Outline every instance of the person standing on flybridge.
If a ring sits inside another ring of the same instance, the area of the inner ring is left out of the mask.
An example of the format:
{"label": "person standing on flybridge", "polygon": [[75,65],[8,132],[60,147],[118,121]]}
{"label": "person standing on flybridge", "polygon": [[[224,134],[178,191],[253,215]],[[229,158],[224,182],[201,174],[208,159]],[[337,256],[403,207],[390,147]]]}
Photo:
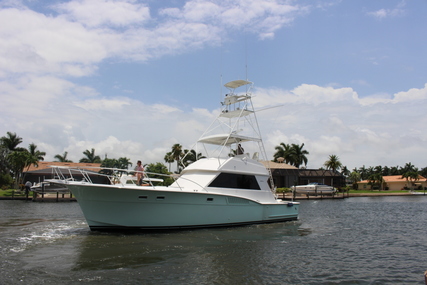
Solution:
{"label": "person standing on flybridge", "polygon": [[142,163],[139,159],[137,162],[137,166],[135,167],[135,171],[137,171],[136,175],[137,177],[137,183],[138,185],[142,185],[143,181],[142,182],[144,175],[143,176],[144,166],[143,168]]}

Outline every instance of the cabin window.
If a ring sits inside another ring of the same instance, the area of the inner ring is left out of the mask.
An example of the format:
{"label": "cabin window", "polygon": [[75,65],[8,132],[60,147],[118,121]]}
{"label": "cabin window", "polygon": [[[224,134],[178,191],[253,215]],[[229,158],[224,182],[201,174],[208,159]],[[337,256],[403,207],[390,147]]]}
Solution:
{"label": "cabin window", "polygon": [[255,177],[256,176],[250,175],[236,174],[226,173],[222,173],[216,177],[211,183],[208,187],[230,188],[244,189],[253,190],[260,190],[260,187]]}

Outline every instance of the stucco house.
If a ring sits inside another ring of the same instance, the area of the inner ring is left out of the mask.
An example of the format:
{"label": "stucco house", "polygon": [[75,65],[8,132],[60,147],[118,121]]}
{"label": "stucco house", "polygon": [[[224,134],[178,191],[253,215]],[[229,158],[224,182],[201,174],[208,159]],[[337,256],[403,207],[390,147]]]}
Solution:
{"label": "stucco house", "polygon": [[[34,184],[44,181],[45,179],[49,179],[54,178],[54,174],[53,169],[49,166],[61,166],[68,167],[85,169],[90,171],[97,172],[100,170],[96,167],[100,167],[101,163],[84,163],[62,162],[48,162],[44,161],[42,162],[38,162],[38,166],[31,165],[29,169],[24,169],[25,181],[29,181]],[[72,173],[74,178],[79,179],[83,179],[82,174],[78,171],[71,171],[71,172],[67,169],[61,169],[62,174],[68,179]],[[93,176],[94,179],[98,179],[97,176]]]}
{"label": "stucco house", "polygon": [[[383,176],[384,184],[383,190],[387,189],[390,190],[416,189],[418,189],[420,186],[423,190],[427,186],[427,182],[426,178],[420,175],[419,176],[417,181],[412,181],[405,179],[407,178],[402,178],[402,175],[394,175],[390,176]],[[359,190],[366,189],[371,189],[371,185],[369,185],[369,181],[368,180],[365,180],[358,182],[358,188]]]}
{"label": "stucco house", "polygon": [[295,185],[304,185],[312,182],[316,182],[333,186],[339,188],[345,185],[345,177],[337,171],[316,169],[298,169],[297,167],[284,163],[280,163],[269,161],[262,161],[265,167],[270,168],[273,177],[274,183],[277,188],[282,188],[284,187],[289,188]]}
{"label": "stucco house", "polygon": [[261,161],[261,162],[266,168],[270,168],[274,182],[275,186],[278,188],[282,188],[286,187],[288,188],[294,185],[296,180],[297,182],[298,180],[299,174],[299,170],[297,167],[284,163],[279,163],[271,161]]}

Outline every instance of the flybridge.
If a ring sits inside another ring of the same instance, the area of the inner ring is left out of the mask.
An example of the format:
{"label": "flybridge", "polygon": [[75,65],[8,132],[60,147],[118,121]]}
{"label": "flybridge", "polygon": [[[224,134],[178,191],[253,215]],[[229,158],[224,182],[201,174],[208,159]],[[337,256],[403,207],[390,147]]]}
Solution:
{"label": "flybridge", "polygon": [[[237,155],[237,148],[246,149],[245,157],[251,157],[250,152],[253,152],[254,157],[258,158],[259,154],[264,161],[266,158],[264,147],[262,142],[261,135],[252,102],[252,96],[251,91],[253,83],[246,80],[234,80],[223,85],[230,91],[224,97],[223,101],[221,102],[222,106],[221,112],[219,115],[200,138],[197,142],[201,144],[203,152],[209,157],[229,157]],[[236,88],[246,87],[246,90],[237,93]],[[242,144],[251,142],[257,144],[258,146],[251,144]],[[199,147],[196,144],[195,149]]]}

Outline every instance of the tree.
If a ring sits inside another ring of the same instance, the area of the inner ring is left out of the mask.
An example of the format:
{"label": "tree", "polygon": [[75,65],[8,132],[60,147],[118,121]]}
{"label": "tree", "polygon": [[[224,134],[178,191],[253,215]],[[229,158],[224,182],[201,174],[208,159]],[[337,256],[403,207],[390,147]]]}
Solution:
{"label": "tree", "polygon": [[184,150],[183,154],[182,163],[185,167],[186,167],[192,163],[204,157],[201,153],[196,154],[196,151],[192,149],[193,150]]}
{"label": "tree", "polygon": [[276,162],[280,161],[277,159],[282,158],[283,158],[283,162],[289,164],[291,159],[291,146],[282,142],[280,145],[275,147],[276,153],[272,156],[274,157],[273,161]]}
{"label": "tree", "polygon": [[22,144],[22,138],[16,135],[16,133],[8,132],[7,131],[7,136],[1,137],[0,140],[1,145],[10,150],[11,151],[23,151],[26,149],[24,148],[17,147],[21,142]]}
{"label": "tree", "polygon": [[363,166],[359,168],[358,172],[360,173],[361,177],[362,180],[366,180],[368,176],[368,172],[364,164]]}
{"label": "tree", "polygon": [[170,173],[171,162],[172,164],[174,162],[174,158],[172,154],[172,152],[168,152],[165,156],[164,159],[167,164],[168,162],[169,168],[168,167],[169,171]]}
{"label": "tree", "polygon": [[413,186],[415,182],[419,180],[419,176],[418,172],[412,171],[407,171],[409,172],[405,172],[402,176],[403,179],[404,177],[407,181],[407,185],[408,183],[409,185],[410,190],[413,190]]}
{"label": "tree", "polygon": [[44,159],[45,154],[47,153],[37,150],[37,146],[33,143],[30,144],[28,149],[17,146],[22,143],[22,138],[11,132],[7,132],[7,136],[0,137],[0,165],[1,169],[5,175],[12,175],[14,181],[16,189],[20,183],[23,179],[23,173],[25,168],[29,168],[33,164],[37,166],[39,161]]}
{"label": "tree", "polygon": [[9,174],[10,170],[8,157],[11,151],[7,148],[0,144],[0,173]]}
{"label": "tree", "polygon": [[101,166],[102,167],[109,168],[107,169],[101,169],[100,173],[108,175],[112,175],[114,171],[113,172],[112,168],[119,169],[128,169],[129,166],[132,166],[132,163],[131,163],[129,158],[123,157],[122,157],[118,159],[112,159],[106,158],[102,161]]}
{"label": "tree", "polygon": [[63,155],[58,154],[53,157],[58,160],[60,162],[72,162],[72,161],[67,159],[68,152],[66,150]]}
{"label": "tree", "polygon": [[18,187],[20,181],[21,183],[23,176],[22,176],[24,168],[29,166],[30,165],[31,165],[30,161],[32,160],[30,153],[27,151],[11,151],[8,157],[10,165],[10,171],[12,172],[15,184],[15,188],[19,188]]}
{"label": "tree", "polygon": [[82,153],[87,157],[81,158],[79,162],[82,163],[101,163],[101,158],[97,155],[95,155],[95,149],[93,148],[90,150],[92,151],[86,150]]}
{"label": "tree", "polygon": [[334,172],[342,168],[342,164],[339,160],[339,157],[336,155],[329,155],[329,158],[326,162],[325,160],[324,166],[328,169],[332,170]]}
{"label": "tree", "polygon": [[173,159],[177,162],[177,171],[179,174],[180,170],[179,163],[183,153],[182,149],[182,145],[178,144],[174,144],[172,147],[172,151],[171,151]]}
{"label": "tree", "polygon": [[349,178],[352,183],[353,189],[358,189],[358,182],[361,181],[361,177],[360,173],[356,172],[358,171],[352,171],[354,172],[350,173]]}
{"label": "tree", "polygon": [[128,167],[133,165],[129,158],[124,157],[120,157],[117,161],[118,164],[118,168],[123,169],[128,169]]}
{"label": "tree", "polygon": [[308,161],[307,156],[310,153],[306,150],[303,150],[304,144],[303,142],[300,146],[296,144],[292,144],[291,147],[290,164],[293,165],[298,168],[304,163],[306,166]]}
{"label": "tree", "polygon": [[[170,173],[167,169],[165,165],[159,162],[155,163],[151,163],[145,166],[145,171],[150,173],[147,175],[151,178],[158,178],[164,180],[160,184],[164,186],[168,186],[172,184],[175,180],[171,177],[167,175],[170,175]],[[165,175],[160,175],[150,174],[153,173],[163,174]]]}
{"label": "tree", "polygon": [[29,146],[28,151],[29,152],[31,157],[31,161],[29,161],[29,163],[34,164],[37,168],[39,160],[40,161],[44,161],[44,157],[46,154],[46,152],[41,151],[37,150],[37,146],[33,143],[32,142]]}
{"label": "tree", "polygon": [[384,181],[383,176],[379,173],[373,173],[375,174],[371,174],[368,178],[368,184],[371,185],[371,189],[378,187],[379,190],[382,190],[383,188]]}
{"label": "tree", "polygon": [[418,171],[418,169],[410,162],[408,162],[408,164],[407,162],[403,168],[405,171],[406,172]]}
{"label": "tree", "polygon": [[394,166],[390,168],[389,176],[390,175],[397,175],[401,174],[399,168],[401,167],[397,166]]}
{"label": "tree", "polygon": [[345,166],[341,168],[341,174],[348,177],[349,176],[351,172],[350,171],[347,167],[348,166]]}

